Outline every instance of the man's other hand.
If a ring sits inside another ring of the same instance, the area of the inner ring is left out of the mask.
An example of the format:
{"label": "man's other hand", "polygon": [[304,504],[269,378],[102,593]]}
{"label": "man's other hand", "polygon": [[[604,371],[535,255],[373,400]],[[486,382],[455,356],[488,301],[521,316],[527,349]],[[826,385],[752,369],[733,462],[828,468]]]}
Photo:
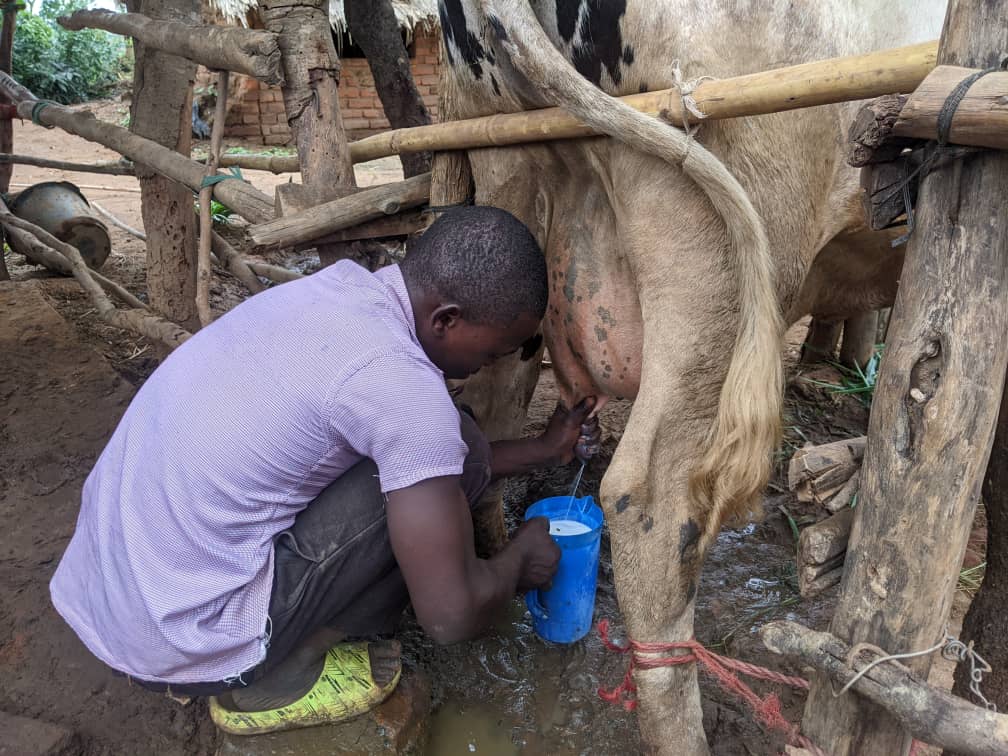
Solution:
{"label": "man's other hand", "polygon": [[523,593],[533,589],[547,586],[556,573],[561,554],[560,549],[549,534],[549,520],[544,517],[536,517],[525,522],[518,528],[512,541],[514,547],[520,549],[522,556],[522,565],[518,583],[518,592]]}

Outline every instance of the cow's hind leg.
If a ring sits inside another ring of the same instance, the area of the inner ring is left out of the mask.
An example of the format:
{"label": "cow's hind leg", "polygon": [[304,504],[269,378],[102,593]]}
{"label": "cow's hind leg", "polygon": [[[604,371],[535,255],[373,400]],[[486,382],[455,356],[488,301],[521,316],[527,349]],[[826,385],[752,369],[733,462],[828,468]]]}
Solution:
{"label": "cow's hind leg", "polygon": [[[713,423],[737,328],[737,310],[733,307],[735,283],[724,263],[725,240],[707,203],[692,196],[679,196],[679,207],[693,205],[681,217],[691,218],[691,228],[669,230],[668,207],[676,207],[676,187],[664,191],[626,186],[620,196],[622,244],[635,269],[644,328],[640,388],[622,438],[602,484],[601,494],[611,534],[616,589],[629,636],[639,642],[683,641],[693,637],[694,602],[703,556],[711,534],[718,526],[688,496],[689,476],[704,448],[704,441]],[[707,753],[695,663],[637,671],[640,729],[648,752],[679,755]]]}

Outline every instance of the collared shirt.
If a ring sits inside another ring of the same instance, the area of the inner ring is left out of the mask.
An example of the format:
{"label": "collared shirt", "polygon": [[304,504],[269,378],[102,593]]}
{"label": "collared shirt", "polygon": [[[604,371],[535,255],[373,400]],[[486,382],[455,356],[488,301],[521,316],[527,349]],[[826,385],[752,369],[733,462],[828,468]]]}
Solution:
{"label": "collared shirt", "polygon": [[85,483],[76,531],[51,582],[52,603],[95,655],[111,667],[141,679],[171,682],[207,682],[231,677],[255,666],[265,657],[267,618],[273,571],[273,539],[330,483],[365,455],[377,463],[382,491],[400,489],[432,477],[461,474],[467,450],[441,371],[427,358],[417,339],[410,298],[397,265],[373,273],[344,260],[306,278],[279,286],[250,298],[178,347],[141,387]]}

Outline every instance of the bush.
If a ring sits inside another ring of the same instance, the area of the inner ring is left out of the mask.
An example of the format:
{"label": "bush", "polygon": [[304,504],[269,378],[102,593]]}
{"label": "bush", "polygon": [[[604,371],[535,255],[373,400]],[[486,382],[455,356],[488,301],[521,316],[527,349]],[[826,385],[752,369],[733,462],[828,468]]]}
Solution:
{"label": "bush", "polygon": [[13,48],[13,76],[37,96],[64,104],[71,104],[104,95],[118,80],[126,50],[126,42],[120,37],[101,30],[67,31],[56,23],[57,18],[87,6],[87,0],[44,0],[38,15],[23,11],[18,16]]}

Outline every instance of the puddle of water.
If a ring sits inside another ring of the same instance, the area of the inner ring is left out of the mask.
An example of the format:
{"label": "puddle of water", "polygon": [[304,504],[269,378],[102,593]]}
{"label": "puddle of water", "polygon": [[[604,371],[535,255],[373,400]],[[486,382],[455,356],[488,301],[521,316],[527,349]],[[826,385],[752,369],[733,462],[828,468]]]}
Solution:
{"label": "puddle of water", "polygon": [[430,738],[426,751],[429,756],[467,756],[472,753],[488,756],[515,756],[522,749],[512,741],[513,723],[501,716],[502,712],[482,704],[449,698],[432,717]]}

